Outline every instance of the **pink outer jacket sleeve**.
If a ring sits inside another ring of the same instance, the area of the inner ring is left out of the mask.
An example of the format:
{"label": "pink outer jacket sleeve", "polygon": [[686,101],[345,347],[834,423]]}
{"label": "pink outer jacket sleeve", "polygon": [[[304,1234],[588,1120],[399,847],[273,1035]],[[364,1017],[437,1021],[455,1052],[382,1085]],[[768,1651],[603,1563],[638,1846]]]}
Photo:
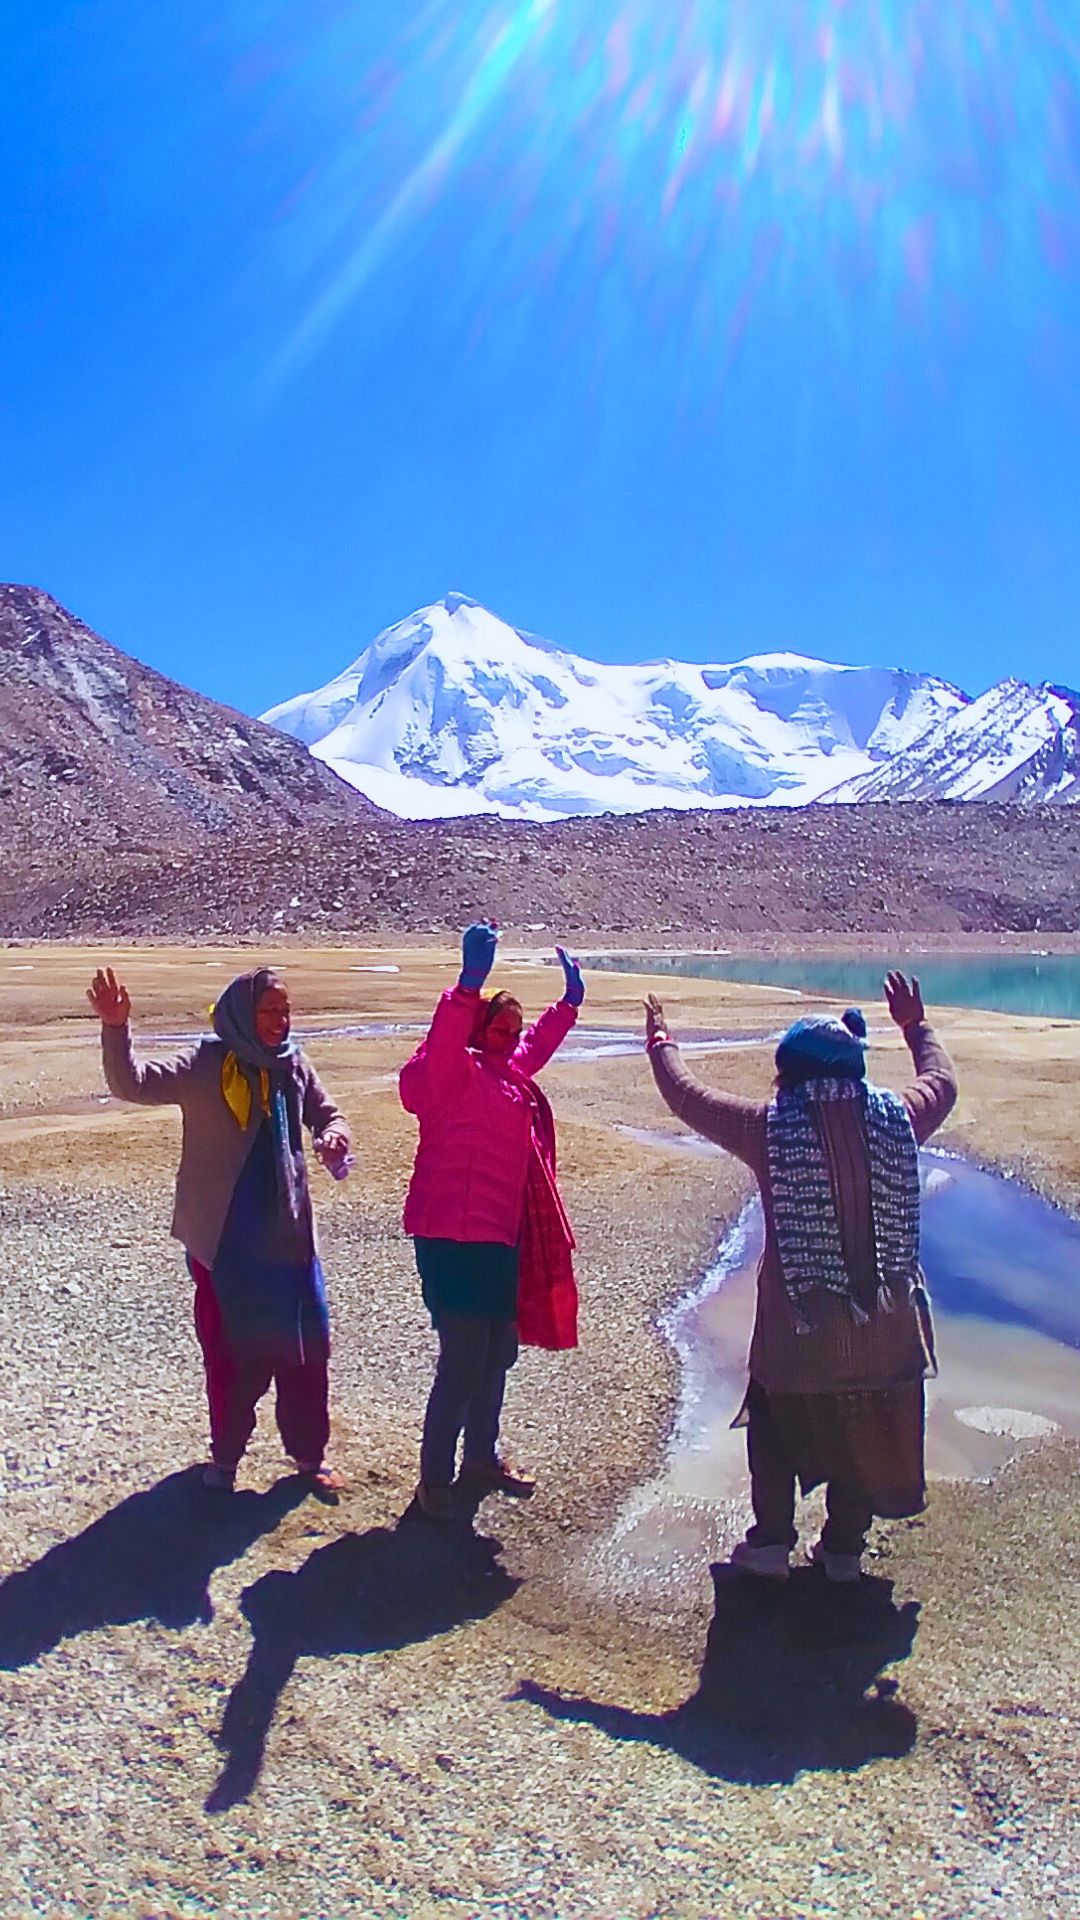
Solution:
{"label": "pink outer jacket sleeve", "polygon": [[563,999],[548,1008],[525,1033],[512,1057],[512,1066],[527,1078],[532,1078],[548,1063],[576,1022],[579,1011]]}
{"label": "pink outer jacket sleeve", "polygon": [[414,1114],[454,1093],[465,1081],[467,1073],[466,1048],[472,1031],[479,999],[479,993],[456,986],[440,995],[428,1035],[399,1074],[399,1095],[406,1110]]}

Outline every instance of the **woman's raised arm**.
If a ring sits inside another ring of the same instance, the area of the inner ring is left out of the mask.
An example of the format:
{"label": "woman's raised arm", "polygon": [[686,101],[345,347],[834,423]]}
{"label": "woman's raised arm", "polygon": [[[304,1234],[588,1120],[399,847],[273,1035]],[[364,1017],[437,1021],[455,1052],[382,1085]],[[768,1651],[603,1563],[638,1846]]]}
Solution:
{"label": "woman's raised arm", "polygon": [[764,1104],[702,1086],[683,1063],[677,1044],[670,1036],[661,1002],[651,993],[646,1000],[646,1045],[658,1090],[671,1111],[688,1126],[756,1169],[764,1155]]}
{"label": "woman's raised arm", "polygon": [[893,971],[886,977],[885,994],[890,1016],[899,1027],[911,1054],[917,1078],[903,1093],[917,1141],[921,1145],[943,1124],[957,1101],[957,1081],[953,1063],[927,1020],[918,979],[913,976],[910,982],[901,972]]}
{"label": "woman's raised arm", "polygon": [[87,992],[87,999],[101,1022],[103,1071],[110,1092],[116,1097],[132,1103],[151,1106],[183,1104],[199,1048],[195,1046],[172,1060],[160,1062],[141,1062],[136,1059],[132,1045],[129,1022],[131,1009],[130,997],[125,986],[109,967],[96,973]]}
{"label": "woman's raised arm", "polygon": [[399,1073],[399,1095],[406,1110],[415,1114],[425,1105],[451,1094],[462,1082],[467,1070],[467,1046],[475,1023],[480,991],[494,961],[498,934],[496,926],[485,921],[471,924],[462,937],[462,966],[457,985],[440,996],[427,1037]]}

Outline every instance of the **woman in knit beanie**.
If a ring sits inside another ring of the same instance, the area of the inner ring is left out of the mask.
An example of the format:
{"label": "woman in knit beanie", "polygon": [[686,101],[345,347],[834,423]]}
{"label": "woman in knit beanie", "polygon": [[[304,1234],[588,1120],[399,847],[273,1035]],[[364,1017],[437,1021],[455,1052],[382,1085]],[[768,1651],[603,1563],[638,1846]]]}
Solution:
{"label": "woman in knit beanie", "polygon": [[885,983],[886,1004],[911,1054],[915,1078],[900,1097],[866,1080],[867,1028],[860,1010],[800,1019],[783,1035],[775,1054],[776,1083],[769,1102],[755,1102],[702,1086],[684,1065],[656,997],[647,1000],[647,1048],[660,1094],[677,1117],[745,1162],[759,1181],[765,1228],[747,1391],[735,1424],[747,1426],[754,1525],[732,1555],[734,1565],[763,1577],[786,1578],[796,1538],[795,1491],[825,1484],[827,1519],[813,1555],[831,1581],[857,1581],[871,1518],[913,1515],[925,1506],[924,1379],[933,1366],[933,1336],[919,1262],[919,1185],[917,1148],[943,1123],[957,1098],[954,1068],[927,1023],[918,982],[892,971]]}

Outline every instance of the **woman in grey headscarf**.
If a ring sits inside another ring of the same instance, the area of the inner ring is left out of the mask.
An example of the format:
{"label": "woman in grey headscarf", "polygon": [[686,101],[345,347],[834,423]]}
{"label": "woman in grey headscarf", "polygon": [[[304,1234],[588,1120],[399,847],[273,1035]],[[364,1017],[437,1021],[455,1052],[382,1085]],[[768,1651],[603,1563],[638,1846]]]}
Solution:
{"label": "woman in grey headscarf", "polygon": [[917,1148],[943,1123],[957,1098],[953,1067],[926,1020],[918,982],[893,971],[886,980],[887,1005],[910,1050],[916,1078],[900,1097],[866,1082],[866,1023],[856,1008],[835,1019],[816,1015],[796,1021],[776,1048],[776,1086],[771,1101],[757,1102],[703,1087],[684,1065],[654,995],[646,1002],[648,1050],[659,1091],[677,1117],[748,1164],[759,1182],[765,1226],[747,1392],[735,1424],[747,1426],[754,1525],[732,1556],[735,1565],[755,1574],[784,1579],[795,1543],[795,1489],[826,1485],[827,1521],[813,1554],[831,1581],[856,1581],[872,1516],[897,1517],[919,1512],[925,1504],[923,1381],[933,1359],[932,1335],[919,1266],[919,1190]]}
{"label": "woman in grey headscarf", "polygon": [[146,1105],[179,1104],[183,1117],[183,1141],[171,1231],[184,1247],[195,1287],[195,1325],[204,1358],[211,1427],[211,1462],[203,1477],[210,1488],[228,1490],[255,1424],[257,1403],[274,1383],[278,1431],[298,1470],[327,1493],[339,1484],[323,1462],[328,1436],[327,1379],[329,1332],[325,1287],[317,1250],[303,1144],[303,1127],[311,1128],[318,1157],[341,1178],[350,1163],[350,1130],[291,1035],[288,991],[278,976],[263,966],[232,980],[213,1010],[214,1033],[171,1061],[141,1063],[134,1057],[129,1026],[130,997],[111,968],[98,971],[86,996],[102,1023],[103,1065],[109,1090],[119,1098]]}

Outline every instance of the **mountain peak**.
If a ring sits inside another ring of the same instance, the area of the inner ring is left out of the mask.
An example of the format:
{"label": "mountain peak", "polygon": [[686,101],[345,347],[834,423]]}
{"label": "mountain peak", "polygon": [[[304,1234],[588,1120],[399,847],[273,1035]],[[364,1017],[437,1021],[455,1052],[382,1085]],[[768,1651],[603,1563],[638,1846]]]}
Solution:
{"label": "mountain peak", "polygon": [[601,663],[569,652],[511,626],[474,600],[456,591],[380,633],[348,669],[324,687],[272,709],[263,717],[293,735],[379,804],[413,819],[482,812],[537,819],[660,808],[717,808],[748,802],[798,804],[875,770],[966,703],[966,696],[935,678],[875,667],[842,667],[785,651],[756,655],[734,665],[702,665],[664,659],[628,664]]}
{"label": "mountain peak", "polygon": [[792,652],[780,651],[748,656],[732,664],[728,670],[733,672],[745,669],[758,673],[834,673],[856,671],[860,670]]}
{"label": "mountain peak", "polygon": [[1012,675],[940,719],[889,760],[822,796],[828,800],[849,802],[934,799],[1022,802],[1075,801],[1080,797],[1080,731],[1075,697],[1046,686],[1034,687]]}

